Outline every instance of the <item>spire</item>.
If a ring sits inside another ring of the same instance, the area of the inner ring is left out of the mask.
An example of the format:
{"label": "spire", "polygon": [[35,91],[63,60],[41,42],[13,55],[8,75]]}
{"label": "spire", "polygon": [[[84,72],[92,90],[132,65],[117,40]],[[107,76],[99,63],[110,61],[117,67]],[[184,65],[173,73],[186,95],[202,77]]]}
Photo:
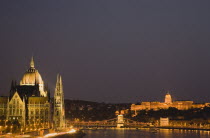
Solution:
{"label": "spire", "polygon": [[59,74],[57,74],[56,84],[55,91],[54,95],[57,95],[57,93],[59,90]]}
{"label": "spire", "polygon": [[33,55],[31,59],[30,66],[32,68],[34,68],[34,62]]}
{"label": "spire", "polygon": [[62,82],[62,78],[60,74],[57,74],[56,88],[57,91],[62,92],[63,92],[63,87],[62,84],[63,86]]}
{"label": "spire", "polygon": [[62,78],[60,74],[59,82],[62,87]]}
{"label": "spire", "polygon": [[57,83],[56,84],[60,83],[59,82],[59,76],[61,75],[57,74]]}
{"label": "spire", "polygon": [[60,74],[59,83],[60,85],[60,89],[63,95],[63,89],[62,78]]}

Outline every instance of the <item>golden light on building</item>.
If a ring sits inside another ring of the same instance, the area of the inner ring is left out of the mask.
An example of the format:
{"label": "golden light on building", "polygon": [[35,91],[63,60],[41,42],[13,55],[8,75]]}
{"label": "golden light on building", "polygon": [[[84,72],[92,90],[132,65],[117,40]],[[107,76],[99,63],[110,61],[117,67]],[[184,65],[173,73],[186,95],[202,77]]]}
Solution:
{"label": "golden light on building", "polygon": [[165,103],[168,104],[172,104],[172,98],[170,94],[168,92],[165,96]]}
{"label": "golden light on building", "polygon": [[[17,120],[20,124],[22,128],[29,129],[25,126],[28,126],[30,130],[34,129],[43,128],[49,128],[50,126],[49,124],[55,123],[55,119],[58,123],[58,120],[60,121],[59,123],[63,126],[65,126],[64,102],[62,84],[61,76],[60,75],[59,86],[56,84],[56,92],[63,96],[61,98],[58,95],[54,98],[61,100],[60,104],[57,105],[57,111],[61,112],[60,116],[55,117],[53,112],[51,112],[52,103],[55,101],[51,100],[49,91],[47,87],[45,87],[44,82],[42,79],[41,75],[35,67],[35,63],[34,62],[33,57],[32,57],[29,68],[24,74],[21,80],[20,81],[19,85],[15,83],[17,82],[12,81],[11,89],[10,91],[10,95],[7,97],[0,97],[0,116],[5,116],[5,125],[3,126],[7,127],[7,121],[11,122],[12,123]],[[57,118],[59,117],[62,116],[63,120],[58,119]],[[14,126],[10,126],[11,129]],[[57,88],[58,86],[60,89]]]}
{"label": "golden light on building", "polygon": [[[194,108],[199,108],[210,107],[210,103],[198,104],[197,104],[192,101],[174,101],[173,102],[172,97],[168,92],[165,96],[165,98],[164,102],[142,102],[138,105],[136,104],[132,104],[130,108],[130,110],[135,112],[134,115],[134,116],[137,115],[137,111],[142,110],[152,110],[167,109],[171,107],[176,108],[179,110],[186,110]],[[116,111],[116,114],[125,114],[129,111],[128,110],[127,108],[126,110]]]}

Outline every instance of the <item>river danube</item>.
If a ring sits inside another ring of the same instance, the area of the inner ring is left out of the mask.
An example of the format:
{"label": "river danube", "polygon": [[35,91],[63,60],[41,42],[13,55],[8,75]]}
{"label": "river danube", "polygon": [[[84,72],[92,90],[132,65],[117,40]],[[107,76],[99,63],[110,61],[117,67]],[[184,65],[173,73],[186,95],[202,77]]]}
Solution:
{"label": "river danube", "polygon": [[208,131],[189,130],[176,130],[162,129],[155,131],[157,132],[152,131],[149,129],[138,129],[140,130],[132,129],[108,129],[104,130],[85,130],[86,136],[83,137],[86,138],[138,138],[142,137],[149,138],[205,138],[210,137],[210,132]]}

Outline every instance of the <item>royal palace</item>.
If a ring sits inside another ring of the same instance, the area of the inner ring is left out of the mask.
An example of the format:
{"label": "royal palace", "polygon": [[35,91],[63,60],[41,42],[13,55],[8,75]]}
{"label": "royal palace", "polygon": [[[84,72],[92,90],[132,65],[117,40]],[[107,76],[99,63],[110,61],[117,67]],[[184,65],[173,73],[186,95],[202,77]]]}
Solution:
{"label": "royal palace", "polygon": [[142,102],[139,104],[131,104],[131,105],[130,109],[124,109],[126,110],[116,111],[117,116],[119,114],[127,114],[129,110],[130,110],[134,113],[133,116],[135,116],[137,115],[137,111],[144,110],[154,110],[167,109],[171,107],[173,108],[177,108],[179,110],[186,110],[194,108],[199,108],[210,107],[210,103],[202,103],[204,104],[195,103],[192,101],[174,101],[173,102],[172,97],[168,92],[165,96],[165,98],[164,102],[155,101],[153,102]]}

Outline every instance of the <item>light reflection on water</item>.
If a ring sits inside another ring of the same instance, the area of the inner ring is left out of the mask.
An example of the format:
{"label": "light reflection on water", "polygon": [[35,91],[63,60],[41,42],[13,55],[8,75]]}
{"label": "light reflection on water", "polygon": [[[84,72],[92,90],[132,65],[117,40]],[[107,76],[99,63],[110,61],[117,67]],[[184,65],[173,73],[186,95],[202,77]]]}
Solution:
{"label": "light reflection on water", "polygon": [[184,138],[193,138],[200,137],[202,138],[209,137],[210,135],[209,131],[188,130],[181,130],[173,129],[175,130],[165,129],[161,129],[156,132],[158,133],[155,133],[148,129],[138,129],[140,130],[132,129],[108,129],[104,130],[85,130],[86,135],[87,134],[84,138],[138,138],[142,137],[147,138]]}

